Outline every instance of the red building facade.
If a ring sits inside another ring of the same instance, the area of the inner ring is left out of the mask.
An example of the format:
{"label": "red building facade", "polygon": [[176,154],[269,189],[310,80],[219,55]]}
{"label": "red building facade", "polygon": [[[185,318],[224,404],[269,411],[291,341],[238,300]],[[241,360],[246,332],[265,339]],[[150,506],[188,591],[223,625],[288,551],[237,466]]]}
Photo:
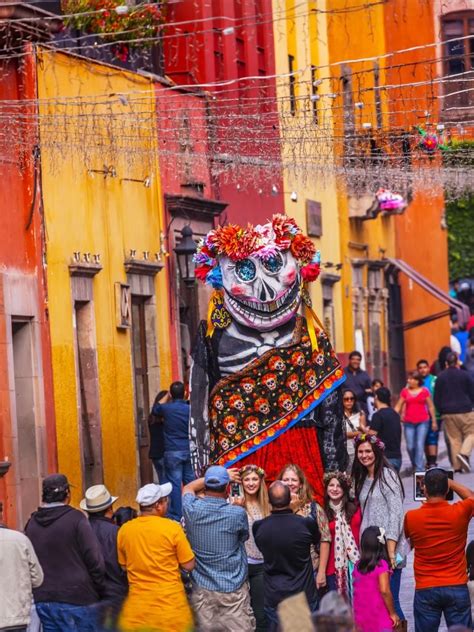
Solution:
{"label": "red building facade", "polygon": [[208,117],[210,96],[204,92],[198,93],[185,87],[173,87],[163,81],[155,84],[158,139],[160,158],[160,174],[166,230],[162,237],[163,249],[171,256],[166,257],[169,285],[171,312],[171,339],[177,341],[172,347],[175,351],[172,364],[174,375],[187,379],[189,369],[191,348],[199,320],[206,317],[209,294],[207,287],[193,283],[187,284],[180,275],[174,250],[182,237],[181,230],[190,225],[194,240],[201,238],[221,220],[227,204],[215,198],[209,157],[210,145]]}
{"label": "red building facade", "polygon": [[272,11],[272,0],[212,0],[212,2],[186,2],[170,4],[164,42],[165,72],[172,80],[181,85],[200,86],[211,95],[208,103],[209,157],[212,189],[214,196],[228,204],[225,214],[221,219],[240,223],[264,221],[271,213],[283,210],[281,160],[276,95]]}
{"label": "red building facade", "polygon": [[[0,242],[2,246],[0,256],[0,460],[2,464],[0,471],[0,499],[4,507],[4,520],[11,526],[22,527],[40,500],[41,479],[48,473],[56,469],[56,444],[46,282],[44,271],[45,257],[41,199],[41,174],[34,111],[30,105],[21,105],[21,117],[18,116],[19,101],[36,99],[36,76],[34,52],[27,43],[22,57],[1,61],[0,74],[0,110],[2,117],[2,131],[0,135],[2,186],[0,190]],[[15,33],[17,44],[21,41],[21,33]],[[6,10],[16,11],[15,6],[10,6]]]}

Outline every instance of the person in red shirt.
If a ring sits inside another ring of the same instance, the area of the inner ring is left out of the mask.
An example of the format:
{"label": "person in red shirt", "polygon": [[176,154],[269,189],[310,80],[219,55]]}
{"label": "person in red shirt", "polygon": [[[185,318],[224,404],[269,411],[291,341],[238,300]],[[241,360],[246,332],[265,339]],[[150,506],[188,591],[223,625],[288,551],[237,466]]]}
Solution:
{"label": "person in red shirt", "polygon": [[430,392],[427,388],[423,386],[424,379],[419,372],[411,372],[408,377],[408,384],[406,388],[403,388],[400,394],[400,398],[395,407],[395,411],[399,413],[403,421],[407,449],[413,467],[418,471],[423,470],[425,465],[425,442],[430,426],[434,432],[437,428],[436,414]]}
{"label": "person in red shirt", "polygon": [[[404,525],[405,533],[415,553],[414,564],[415,582],[414,615],[416,632],[431,632],[438,630],[443,613],[448,627],[455,625],[462,625],[472,629],[470,596],[467,585],[468,580],[465,553],[467,534],[469,523],[474,514],[474,492],[459,483],[449,480],[447,472],[441,468],[432,468],[426,472],[424,483],[426,501],[420,508],[406,512]],[[449,489],[453,490],[462,500],[451,505],[446,499]]]}
{"label": "person in red shirt", "polygon": [[360,507],[350,500],[349,496],[352,482],[350,476],[344,472],[335,471],[324,474],[325,498],[325,510],[328,518],[331,537],[331,542],[326,574],[327,585],[329,590],[336,590],[345,597],[351,597],[351,578],[354,565],[359,559],[359,548],[360,529],[362,518]]}

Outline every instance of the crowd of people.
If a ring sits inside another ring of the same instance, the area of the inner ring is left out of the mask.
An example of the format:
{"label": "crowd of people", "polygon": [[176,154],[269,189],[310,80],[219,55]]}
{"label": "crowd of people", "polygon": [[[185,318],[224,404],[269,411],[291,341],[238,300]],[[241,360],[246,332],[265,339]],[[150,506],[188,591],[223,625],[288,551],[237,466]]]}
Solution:
{"label": "crowd of people", "polygon": [[[25,631],[30,622],[32,602],[44,632],[123,630],[269,632],[280,629],[283,603],[300,593],[317,629],[325,629],[321,622],[334,615],[322,615],[324,602],[338,595],[338,616],[347,608],[337,629],[370,632],[408,629],[400,601],[400,586],[409,549],[414,548],[415,592],[414,613],[416,632],[437,630],[443,614],[448,625],[472,626],[465,551],[468,525],[474,514],[474,492],[448,477],[448,472],[436,466],[439,425],[444,426],[454,470],[469,471],[474,429],[474,381],[460,366],[457,355],[450,350],[438,357],[438,368],[421,359],[394,407],[389,389],[361,369],[361,353],[351,353],[342,398],[350,466],[345,470],[324,473],[324,500],[319,502],[299,464],[288,463],[273,482],[267,481],[264,470],[256,465],[227,468],[210,465],[202,478],[194,478],[188,438],[189,409],[183,384],[178,382],[157,396],[150,418],[153,460],[159,481],[139,488],[136,498],[139,511],[124,506],[113,512],[118,499],[102,484],[87,489],[78,509],[72,508],[70,483],[63,474],[48,475],[42,483],[42,505],[30,518],[23,533],[0,527],[0,630]],[[427,500],[417,509],[404,513],[404,489],[400,476],[402,427],[413,470],[425,471],[423,492]],[[452,505],[445,499],[451,490],[462,499]]]}
{"label": "crowd of people", "polygon": [[357,433],[364,432],[378,435],[386,447],[386,457],[395,470],[401,472],[401,437],[403,428],[406,446],[413,471],[420,471],[437,465],[439,434],[443,426],[449,458],[455,472],[460,473],[471,470],[470,458],[474,440],[474,376],[450,347],[442,347],[436,361],[431,366],[425,358],[418,361],[415,370],[408,374],[406,386],[401,390],[397,403],[392,408],[392,394],[379,378],[371,380],[367,372],[360,367],[362,356],[357,350],[349,355],[349,365],[345,368],[346,378],[343,395],[343,405],[349,463],[348,472],[352,467],[354,453],[353,440]]}

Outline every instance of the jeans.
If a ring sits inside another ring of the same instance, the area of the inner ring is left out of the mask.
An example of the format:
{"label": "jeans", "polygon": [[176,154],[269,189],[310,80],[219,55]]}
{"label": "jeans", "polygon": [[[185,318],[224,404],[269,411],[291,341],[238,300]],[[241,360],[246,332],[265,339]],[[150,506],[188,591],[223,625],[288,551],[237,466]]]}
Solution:
{"label": "jeans", "polygon": [[166,481],[164,465],[164,457],[163,457],[159,459],[156,458],[152,459],[152,462],[158,478],[159,484],[163,484],[168,481]]}
{"label": "jeans", "polygon": [[264,605],[264,576],[263,563],[259,564],[248,564],[248,573],[250,589],[251,605],[256,621],[256,632],[265,632],[267,628],[266,623],[266,619]]}
{"label": "jeans", "polygon": [[407,450],[413,467],[418,471],[424,470],[425,462],[425,456],[424,449],[426,437],[430,426],[430,420],[419,423],[404,423],[404,427]]}
{"label": "jeans", "polygon": [[400,458],[387,458],[387,459],[389,462],[397,472],[400,472],[401,467],[402,463],[402,459]]}
{"label": "jeans", "polygon": [[80,606],[56,602],[42,602],[36,604],[37,613],[42,625],[43,632],[95,632],[98,628],[97,618],[98,614],[96,605],[90,606]]}
{"label": "jeans", "polygon": [[394,605],[395,610],[400,619],[404,621],[405,616],[401,608],[400,599],[399,597],[401,581],[402,569],[396,567],[390,577],[390,586],[392,594]]}
{"label": "jeans", "polygon": [[195,475],[193,470],[189,451],[166,451],[164,457],[165,475],[166,481],[172,483],[172,489],[170,497],[170,506],[168,512],[168,517],[178,521],[182,519],[182,485],[189,483],[195,479]]}
{"label": "jeans", "polygon": [[469,593],[467,585],[458,585],[456,586],[450,586],[429,588],[415,591],[414,604],[415,632],[432,632],[439,629],[442,614],[444,614],[448,628],[455,625],[464,626],[469,629],[472,629],[471,611],[471,605]]}

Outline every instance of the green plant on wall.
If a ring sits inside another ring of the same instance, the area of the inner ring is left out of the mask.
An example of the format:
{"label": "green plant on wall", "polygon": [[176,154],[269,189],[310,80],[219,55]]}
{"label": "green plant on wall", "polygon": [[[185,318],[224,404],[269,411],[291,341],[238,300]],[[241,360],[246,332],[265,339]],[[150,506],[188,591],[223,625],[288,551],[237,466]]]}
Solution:
{"label": "green plant on wall", "polygon": [[[446,201],[446,219],[448,231],[449,275],[451,280],[466,277],[474,277],[474,193],[466,191],[464,196]],[[445,168],[465,167],[474,165],[474,141],[468,140],[461,141],[453,140],[443,155],[443,163]]]}
{"label": "green plant on wall", "polygon": [[446,218],[448,230],[449,274],[451,280],[466,277],[474,277],[474,194],[455,200],[446,203]]}

